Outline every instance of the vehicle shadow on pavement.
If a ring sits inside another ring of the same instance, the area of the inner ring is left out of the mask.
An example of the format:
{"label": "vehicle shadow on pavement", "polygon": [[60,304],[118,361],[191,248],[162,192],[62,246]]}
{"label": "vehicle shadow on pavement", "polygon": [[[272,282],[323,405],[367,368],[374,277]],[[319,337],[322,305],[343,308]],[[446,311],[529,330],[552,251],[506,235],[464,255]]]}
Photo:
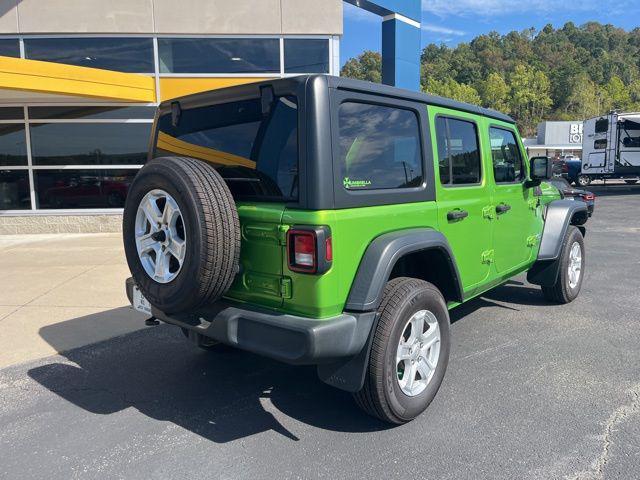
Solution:
{"label": "vehicle shadow on pavement", "polygon": [[450,311],[451,324],[474,312],[482,308],[489,307],[500,308],[515,311],[521,310],[517,307],[521,305],[534,306],[553,306],[544,297],[541,291],[540,287],[528,284],[515,280],[511,280],[502,285],[497,287],[484,293],[480,296]]}
{"label": "vehicle shadow on pavement", "polygon": [[[387,429],[388,425],[366,415],[356,407],[349,393],[337,390],[322,383],[317,377],[314,367],[294,367],[224,346],[210,352],[201,351],[187,341],[177,327],[162,325],[63,353],[64,360],[54,356],[50,363],[30,369],[27,374],[34,380],[67,401],[93,414],[110,415],[132,407],[152,419],[171,422],[214,442],[223,443],[272,430],[292,440],[298,440],[297,436],[278,419],[295,426],[297,422],[328,430],[351,432],[367,432]],[[83,325],[109,320],[109,311],[43,327],[39,334],[54,347]]]}

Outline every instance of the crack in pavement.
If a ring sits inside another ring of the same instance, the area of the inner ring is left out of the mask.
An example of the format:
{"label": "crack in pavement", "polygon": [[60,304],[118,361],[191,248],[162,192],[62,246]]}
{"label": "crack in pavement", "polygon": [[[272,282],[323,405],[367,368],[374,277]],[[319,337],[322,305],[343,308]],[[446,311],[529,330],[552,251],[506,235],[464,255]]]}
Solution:
{"label": "crack in pavement", "polygon": [[640,384],[638,384],[629,391],[632,397],[632,402],[620,406],[613,411],[606,422],[602,438],[602,450],[600,454],[593,463],[590,470],[580,472],[571,477],[566,477],[572,480],[599,480],[604,478],[604,470],[609,460],[611,447],[613,443],[612,437],[616,431],[615,427],[627,420],[632,416],[640,414]]}

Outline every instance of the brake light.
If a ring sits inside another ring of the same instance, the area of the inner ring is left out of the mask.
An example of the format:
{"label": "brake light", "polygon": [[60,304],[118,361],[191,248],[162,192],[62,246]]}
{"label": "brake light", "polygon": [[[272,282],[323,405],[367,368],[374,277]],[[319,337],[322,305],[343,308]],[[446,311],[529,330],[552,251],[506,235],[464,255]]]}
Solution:
{"label": "brake light", "polygon": [[562,169],[562,173],[568,173],[569,170],[568,165],[567,163],[563,163],[561,167]]}
{"label": "brake light", "polygon": [[294,264],[300,267],[307,268],[313,268],[315,265],[316,254],[315,241],[315,237],[312,233],[302,232],[293,234],[294,248]]}
{"label": "brake light", "polygon": [[287,232],[287,250],[288,266],[291,271],[303,273],[323,273],[330,269],[332,258],[332,243],[328,227],[292,227]]}
{"label": "brake light", "polygon": [[595,195],[592,193],[588,193],[586,194],[582,194],[580,195],[583,200],[587,201],[591,201],[595,199]]}

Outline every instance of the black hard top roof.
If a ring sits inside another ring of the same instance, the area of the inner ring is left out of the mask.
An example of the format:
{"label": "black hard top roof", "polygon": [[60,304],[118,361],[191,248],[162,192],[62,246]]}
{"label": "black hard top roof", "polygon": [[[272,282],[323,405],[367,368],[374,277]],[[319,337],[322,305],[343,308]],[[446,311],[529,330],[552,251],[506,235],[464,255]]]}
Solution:
{"label": "black hard top roof", "polygon": [[497,111],[458,101],[438,96],[402,89],[381,84],[341,77],[314,74],[316,75],[303,75],[278,79],[271,79],[263,81],[224,88],[207,92],[203,92],[163,102],[160,108],[168,107],[170,103],[177,101],[188,103],[205,103],[207,98],[215,98],[219,100],[221,94],[242,90],[251,90],[255,92],[260,85],[269,84],[276,86],[288,86],[304,84],[315,79],[322,78],[327,81],[328,87],[333,88],[355,91],[404,100],[414,101],[470,113],[510,123],[515,123],[513,118]]}

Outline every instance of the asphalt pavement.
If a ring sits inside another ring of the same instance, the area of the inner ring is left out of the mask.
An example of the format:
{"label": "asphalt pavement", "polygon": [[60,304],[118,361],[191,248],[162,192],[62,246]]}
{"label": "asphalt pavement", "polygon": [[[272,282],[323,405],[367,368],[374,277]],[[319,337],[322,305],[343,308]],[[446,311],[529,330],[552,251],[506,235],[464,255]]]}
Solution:
{"label": "asphalt pavement", "polygon": [[[591,187],[598,194],[595,216],[588,222],[586,275],[581,296],[569,306],[547,305],[537,287],[527,284],[523,275],[452,312],[452,354],[442,388],[427,412],[409,424],[392,428],[363,414],[352,402],[350,395],[320,383],[312,367],[293,367],[224,347],[216,352],[202,352],[188,344],[177,328],[165,325],[143,329],[95,344],[0,370],[0,478],[85,479],[214,478],[233,479],[280,478],[579,479],[631,479],[640,478],[640,186]],[[81,320],[44,325],[38,333],[57,352],[65,349],[58,344]]]}

